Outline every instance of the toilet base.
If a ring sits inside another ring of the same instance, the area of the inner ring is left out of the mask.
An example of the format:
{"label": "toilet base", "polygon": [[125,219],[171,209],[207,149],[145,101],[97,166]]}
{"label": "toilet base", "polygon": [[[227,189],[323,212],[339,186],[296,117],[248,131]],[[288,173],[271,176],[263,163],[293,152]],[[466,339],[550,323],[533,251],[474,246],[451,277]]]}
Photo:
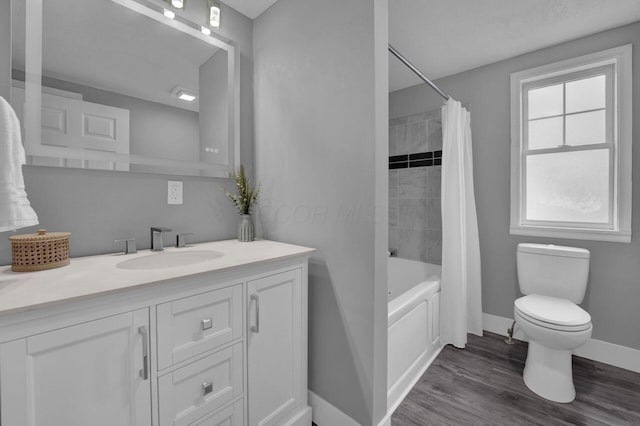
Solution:
{"label": "toilet base", "polygon": [[575,398],[575,388],[573,383],[572,368],[572,351],[553,349],[543,346],[534,341],[529,341],[528,352],[523,376],[526,386],[535,393],[544,398],[555,402],[564,403],[572,402]]}

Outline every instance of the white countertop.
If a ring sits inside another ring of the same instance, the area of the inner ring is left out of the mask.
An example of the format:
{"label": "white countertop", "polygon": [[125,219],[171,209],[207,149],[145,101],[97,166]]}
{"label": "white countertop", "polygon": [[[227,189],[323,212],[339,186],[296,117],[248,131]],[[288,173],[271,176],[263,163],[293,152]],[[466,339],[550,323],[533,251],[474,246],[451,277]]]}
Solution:
{"label": "white countertop", "polygon": [[208,250],[222,253],[223,256],[190,265],[176,267],[141,270],[122,269],[116,266],[122,262],[142,257],[158,255],[158,253],[146,250],[130,255],[112,254],[73,258],[69,266],[38,272],[12,272],[10,266],[0,267],[0,315],[30,310],[53,304],[76,300],[173,279],[186,277],[197,274],[235,268],[247,265],[300,256],[310,256],[315,250],[310,248],[265,240],[239,243],[236,239],[191,245],[184,248],[167,248],[161,253],[199,251]]}

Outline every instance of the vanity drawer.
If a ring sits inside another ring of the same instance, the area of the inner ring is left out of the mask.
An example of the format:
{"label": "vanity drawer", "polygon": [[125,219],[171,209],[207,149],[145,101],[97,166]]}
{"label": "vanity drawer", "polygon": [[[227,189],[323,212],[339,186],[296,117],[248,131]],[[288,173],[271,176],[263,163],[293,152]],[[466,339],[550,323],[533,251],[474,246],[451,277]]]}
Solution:
{"label": "vanity drawer", "polygon": [[161,370],[227,343],[242,336],[243,326],[242,299],[242,283],[237,285],[157,305],[157,327],[158,369]]}
{"label": "vanity drawer", "polygon": [[244,410],[243,399],[237,401],[233,404],[225,408],[214,414],[208,416],[195,422],[192,426],[243,426],[244,422]]}
{"label": "vanity drawer", "polygon": [[[215,411],[243,393],[243,371],[242,342],[185,366],[158,378],[159,410],[159,416],[160,426],[186,426],[192,424],[203,417]],[[221,422],[225,425],[223,416]]]}

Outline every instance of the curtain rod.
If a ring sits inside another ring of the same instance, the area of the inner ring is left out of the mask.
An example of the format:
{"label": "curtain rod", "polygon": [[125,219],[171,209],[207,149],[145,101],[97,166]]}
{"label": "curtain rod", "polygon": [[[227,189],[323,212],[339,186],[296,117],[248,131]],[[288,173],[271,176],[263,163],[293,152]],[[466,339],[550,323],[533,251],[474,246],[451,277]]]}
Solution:
{"label": "curtain rod", "polygon": [[442,97],[447,101],[451,98],[437,86],[428,78],[417,68],[398,51],[390,44],[388,46],[388,50],[397,58],[410,69]]}

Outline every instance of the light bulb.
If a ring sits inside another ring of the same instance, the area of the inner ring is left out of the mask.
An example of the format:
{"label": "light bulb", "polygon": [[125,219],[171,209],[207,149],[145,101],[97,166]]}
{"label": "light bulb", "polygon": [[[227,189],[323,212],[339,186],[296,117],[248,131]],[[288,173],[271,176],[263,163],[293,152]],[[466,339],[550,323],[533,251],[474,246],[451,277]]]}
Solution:
{"label": "light bulb", "polygon": [[175,8],[181,10],[184,8],[185,4],[185,0],[171,0],[171,6]]}
{"label": "light bulb", "polygon": [[218,3],[214,1],[210,1],[209,4],[209,23],[210,27],[216,28],[220,28],[220,24],[221,12],[219,3]]}
{"label": "light bulb", "polygon": [[206,35],[211,35],[211,31],[208,27],[202,26],[201,27],[201,32]]}
{"label": "light bulb", "polygon": [[195,100],[196,98],[196,96],[187,92],[183,91],[179,91],[181,92],[178,92],[178,98],[185,101],[191,102]]}
{"label": "light bulb", "polygon": [[166,9],[164,9],[163,13],[165,17],[169,18],[170,19],[174,19],[175,17],[175,13],[173,11]]}

